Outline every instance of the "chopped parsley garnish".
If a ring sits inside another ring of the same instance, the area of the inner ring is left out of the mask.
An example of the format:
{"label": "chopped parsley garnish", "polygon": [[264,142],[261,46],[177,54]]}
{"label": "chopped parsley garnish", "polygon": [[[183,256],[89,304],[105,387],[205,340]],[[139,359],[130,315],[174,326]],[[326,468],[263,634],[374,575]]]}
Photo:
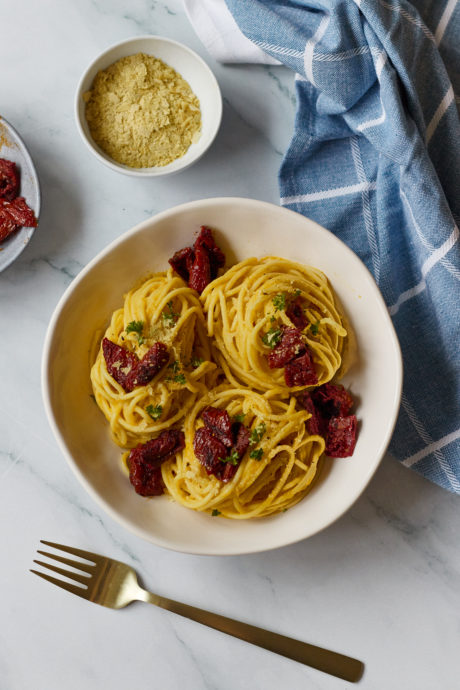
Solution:
{"label": "chopped parsley garnish", "polygon": [[301,295],[301,291],[300,289],[296,289],[293,294],[294,299],[295,299]]}
{"label": "chopped parsley garnish", "polygon": [[285,310],[286,306],[286,295],[283,293],[278,293],[273,297],[272,301],[276,311],[281,311]]}
{"label": "chopped parsley garnish", "polygon": [[266,425],[263,421],[251,431],[250,436],[250,443],[251,445],[255,445],[260,442],[266,431]]}
{"label": "chopped parsley garnish", "polygon": [[125,329],[127,333],[134,332],[141,334],[143,330],[144,322],[140,320],[135,322],[135,320],[128,323],[126,329]]}
{"label": "chopped parsley garnish", "polygon": [[133,320],[127,325],[125,330],[127,334],[128,333],[133,332],[137,334],[138,342],[141,346],[144,341],[144,337],[143,339],[142,335],[144,324],[144,322],[140,320],[138,321]]}
{"label": "chopped parsley garnish", "polygon": [[232,417],[232,421],[238,423],[243,423],[244,420],[246,415],[244,414],[246,413],[243,413],[235,415]]}
{"label": "chopped parsley garnish", "polygon": [[164,408],[160,405],[155,405],[150,404],[145,408],[147,413],[155,420],[158,420],[161,416],[163,409]]}
{"label": "chopped parsley garnish", "polygon": [[255,460],[260,461],[263,455],[263,449],[261,448],[257,449],[254,449],[250,451],[250,453],[249,457],[255,459]]}
{"label": "chopped parsley garnish", "polygon": [[274,349],[281,339],[282,335],[281,329],[276,327],[272,327],[263,337],[262,335],[262,341],[265,345],[271,349]]}
{"label": "chopped parsley garnish", "polygon": [[218,459],[224,463],[228,463],[236,466],[238,463],[240,458],[238,453],[235,449],[228,456],[221,458]]}
{"label": "chopped parsley garnish", "polygon": [[211,516],[217,516],[221,514],[221,512],[219,510],[215,509],[213,509],[211,514],[213,515]]}
{"label": "chopped parsley garnish", "polygon": [[165,324],[168,328],[173,327],[177,321],[179,314],[174,312],[172,300],[167,302],[167,309],[162,312],[162,317]]}
{"label": "chopped parsley garnish", "polygon": [[186,378],[184,374],[180,373],[181,369],[181,365],[179,361],[175,360],[169,364],[167,368],[172,370],[175,376],[167,376],[165,379],[166,382],[174,382],[182,384],[186,384]]}
{"label": "chopped parsley garnish", "polygon": [[198,368],[204,361],[203,358],[192,356],[191,360],[189,365],[194,369]]}
{"label": "chopped parsley garnish", "polygon": [[310,329],[312,333],[314,336],[318,335],[320,322],[318,320],[316,323],[312,323],[310,326]]}

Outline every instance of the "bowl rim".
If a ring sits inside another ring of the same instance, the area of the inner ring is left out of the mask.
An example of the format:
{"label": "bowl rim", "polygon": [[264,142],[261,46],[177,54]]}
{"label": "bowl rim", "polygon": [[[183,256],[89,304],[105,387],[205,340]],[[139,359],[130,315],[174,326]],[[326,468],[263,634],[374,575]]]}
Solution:
{"label": "bowl rim", "polygon": [[135,535],[155,545],[173,551],[195,555],[218,556],[244,555],[269,551],[294,544],[320,533],[338,520],[353,506],[363,493],[377,470],[384,457],[393,433],[401,403],[403,376],[403,362],[399,341],[382,295],[371,273],[356,253],[330,231],[308,218],[311,223],[324,232],[345,251],[361,263],[374,297],[379,304],[391,334],[395,356],[395,395],[386,433],[374,462],[370,466],[353,492],[350,501],[339,512],[331,516],[317,529],[302,536],[284,539],[273,545],[244,547],[236,549],[217,549],[208,547],[184,549],[172,544],[167,540],[152,534],[144,528],[138,526],[115,510],[102,498],[82,472],[67,448],[65,440],[54,418],[51,402],[50,379],[52,362],[50,356],[50,352],[56,324],[69,297],[95,265],[131,236],[136,235],[153,222],[162,221],[175,214],[207,204],[217,205],[231,203],[282,210],[291,214],[302,215],[290,209],[268,202],[242,197],[214,197],[191,201],[168,208],[140,222],[112,241],[95,256],[77,275],[63,293],[56,306],[51,317],[44,340],[41,364],[41,380],[42,398],[47,418],[59,447],[75,475],[88,493],[103,510],[119,524]]}
{"label": "bowl rim", "polygon": [[[114,171],[134,177],[161,177],[178,173],[188,168],[200,159],[206,152],[212,144],[220,128],[223,110],[222,96],[218,81],[210,67],[200,55],[186,45],[173,39],[159,35],[145,34],[146,35],[135,36],[116,42],[97,55],[88,65],[79,79],[74,100],[74,115],[77,129],[86,146],[98,160]],[[204,67],[205,72],[215,91],[216,111],[216,124],[210,135],[208,143],[201,152],[184,164],[170,171],[168,168],[174,161],[164,167],[134,168],[120,164],[108,157],[103,156],[97,149],[95,144],[87,135],[82,125],[79,108],[83,89],[83,83],[96,63],[116,49],[127,44],[144,40],[160,41],[164,43],[168,43],[187,53]]]}
{"label": "bowl rim", "polygon": [[[0,268],[0,273],[10,266],[20,255],[25,249],[37,228],[39,224],[41,204],[41,194],[40,183],[37,171],[35,165],[27,147],[23,139],[15,127],[2,115],[0,115],[0,125],[3,123],[8,131],[10,131],[18,141],[21,147],[21,154],[24,158],[35,183],[36,189],[36,208],[34,211],[37,221],[37,225],[31,228],[27,228],[29,231],[27,241],[19,244],[17,252],[11,255]],[[24,225],[19,232],[24,229]],[[22,179],[22,170],[21,177]]]}

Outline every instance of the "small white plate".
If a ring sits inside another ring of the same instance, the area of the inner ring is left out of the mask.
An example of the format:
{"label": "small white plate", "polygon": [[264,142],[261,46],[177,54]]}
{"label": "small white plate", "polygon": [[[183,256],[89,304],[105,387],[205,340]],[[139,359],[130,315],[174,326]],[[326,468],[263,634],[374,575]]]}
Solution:
{"label": "small white plate", "polygon": [[[24,197],[28,205],[34,212],[38,220],[40,209],[40,188],[37,173],[33,162],[23,141],[18,133],[11,124],[0,116],[0,157],[14,162],[18,166],[20,177],[20,183],[19,196]],[[23,250],[30,240],[36,228],[32,227],[23,227],[0,243],[0,272],[9,266]]]}
{"label": "small white plate", "polygon": [[[58,304],[50,323],[44,347],[42,377],[44,403],[51,426],[64,455],[87,491],[113,518],[138,535],[161,546],[188,553],[221,555],[249,553],[271,549],[301,540],[322,530],[338,518],[354,503],[371,479],[389,443],[400,404],[402,373],[400,348],[388,311],[372,277],[358,257],[330,232],[299,214],[265,202],[236,198],[219,198],[192,202],[171,209],[143,222],[113,242],[85,267],[69,287]],[[225,252],[229,264],[252,256],[277,255],[318,267],[328,276],[356,333],[359,357],[343,381],[350,388],[357,403],[359,434],[354,456],[343,459],[325,459],[319,478],[308,495],[298,504],[286,512],[269,518],[246,520],[228,520],[192,511],[172,502],[165,496],[146,499],[137,495],[120,468],[120,449],[109,439],[109,425],[91,397],[90,358],[96,339],[101,337],[114,310],[122,305],[124,293],[149,272],[166,269],[168,259],[177,250],[189,244],[202,223],[216,229],[216,240]]]}
{"label": "small white plate", "polygon": [[[112,169],[131,176],[146,177],[169,175],[184,170],[194,163],[205,153],[212,143],[218,131],[222,116],[222,99],[218,83],[214,75],[202,58],[189,48],[174,40],[158,36],[143,36],[125,40],[110,47],[93,61],[82,76],[77,89],[75,103],[75,113],[77,128],[83,140],[90,150],[99,160]],[[200,137],[183,156],[164,166],[145,168],[133,168],[116,162],[105,153],[92,139],[85,115],[85,104],[83,96],[91,87],[97,72],[105,69],[118,60],[138,53],[144,53],[160,59],[177,71],[188,83],[200,102],[202,125]]]}

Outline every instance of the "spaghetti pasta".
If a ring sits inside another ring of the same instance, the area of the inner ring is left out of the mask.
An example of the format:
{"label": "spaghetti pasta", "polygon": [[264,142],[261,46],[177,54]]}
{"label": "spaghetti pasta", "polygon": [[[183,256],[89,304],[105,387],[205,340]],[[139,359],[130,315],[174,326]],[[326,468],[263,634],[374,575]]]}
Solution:
{"label": "spaghetti pasta", "polygon": [[[169,366],[162,370],[145,386],[139,386],[128,392],[108,373],[101,346],[91,371],[91,379],[95,400],[109,422],[113,441],[122,448],[134,448],[138,443],[143,443],[162,431],[180,423],[192,408],[198,398],[207,392],[214,382],[216,366],[211,359],[210,343],[206,334],[203,312],[197,293],[191,289],[170,269],[166,272],[154,274],[139,287],[126,294],[123,307],[115,311],[105,335],[111,341],[142,357],[154,342],[163,342],[170,348]],[[138,330],[128,327],[136,323]],[[140,333],[138,324],[142,324]]]}
{"label": "spaghetti pasta", "polygon": [[[356,438],[356,417],[349,414],[354,401],[343,387],[327,383],[344,372],[350,331],[327,278],[320,270],[277,257],[251,258],[237,264],[213,280],[224,259],[208,228],[203,228],[193,247],[175,253],[168,272],[156,273],[126,295],[123,307],[115,311],[90,373],[95,399],[108,421],[115,444],[131,451],[123,454],[124,465],[138,494],[154,496],[163,491],[178,503],[188,508],[234,519],[245,519],[273,515],[293,506],[306,495],[316,477],[324,451],[341,458],[352,454]],[[204,289],[200,297],[196,289],[186,286],[198,276]]]}
{"label": "spaghetti pasta", "polygon": [[[219,513],[228,518],[241,519],[267,516],[290,508],[305,496],[317,472],[319,460],[325,448],[324,439],[317,435],[309,435],[306,422],[312,416],[305,410],[297,410],[294,396],[287,401],[265,396],[245,388],[236,388],[225,382],[197,401],[184,421],[185,449],[173,458],[162,464],[162,475],[169,495],[179,503],[195,510]],[[208,405],[226,410],[231,417],[244,418],[244,422],[252,431],[252,436],[261,440],[253,444],[255,450],[261,450],[261,454],[248,452],[230,482],[224,483],[212,475],[208,475],[194,453],[193,444],[195,432],[203,424],[199,416]]]}
{"label": "spaghetti pasta", "polygon": [[284,328],[294,326],[286,308],[290,300],[301,299],[308,326],[303,331],[303,339],[312,354],[319,385],[326,383],[335,376],[343,373],[342,362],[345,351],[347,331],[344,318],[341,314],[326,276],[320,270],[277,257],[265,257],[261,259],[250,258],[235,265],[206,287],[201,297],[207,317],[208,334],[214,341],[219,352],[218,361],[228,378],[235,386],[244,385],[269,394],[286,396],[304,386],[287,386],[281,369],[270,369],[267,356],[276,340],[275,336]]}

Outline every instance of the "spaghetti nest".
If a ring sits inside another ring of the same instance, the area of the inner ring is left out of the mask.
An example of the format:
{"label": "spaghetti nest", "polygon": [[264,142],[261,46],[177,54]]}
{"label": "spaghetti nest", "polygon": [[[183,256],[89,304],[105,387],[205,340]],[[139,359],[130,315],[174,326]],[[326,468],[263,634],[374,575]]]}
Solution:
{"label": "spaghetti nest", "polygon": [[[185,449],[162,465],[162,477],[169,495],[183,506],[200,511],[219,513],[228,518],[241,519],[267,516],[287,509],[295,504],[305,496],[317,472],[319,459],[326,446],[322,437],[308,433],[306,422],[311,416],[309,412],[296,409],[296,401],[293,396],[287,401],[269,397],[244,388],[236,388],[229,383],[223,383],[196,402],[184,421]],[[232,479],[226,484],[208,473],[195,456],[193,442],[196,431],[203,423],[199,416],[208,405],[228,411],[230,417],[240,419],[251,431],[251,444],[241,461]]]}
{"label": "spaghetti nest", "polygon": [[111,433],[115,443],[122,448],[132,448],[147,441],[167,429],[179,425],[200,398],[215,384],[216,366],[211,360],[210,343],[207,336],[203,312],[197,292],[187,287],[184,281],[170,270],[154,274],[139,287],[126,294],[123,307],[115,311],[105,335],[109,340],[136,354],[140,360],[155,342],[162,342],[167,345],[169,352],[169,363],[147,385],[139,386],[128,392],[109,374],[101,347],[91,371],[91,379],[96,402],[110,424]]}
{"label": "spaghetti nest", "polygon": [[306,386],[288,387],[285,382],[282,369],[270,369],[267,356],[274,347],[283,328],[292,328],[294,324],[289,316],[289,305],[296,301],[304,315],[305,326],[302,330],[303,341],[311,351],[319,385],[330,381],[334,376],[343,374],[347,332],[345,321],[326,277],[320,270],[277,257],[268,256],[261,259],[251,258],[236,264],[206,287],[201,297],[207,317],[207,327],[209,336],[214,339],[218,352],[218,362],[234,386],[244,385],[260,391],[284,397]]}

